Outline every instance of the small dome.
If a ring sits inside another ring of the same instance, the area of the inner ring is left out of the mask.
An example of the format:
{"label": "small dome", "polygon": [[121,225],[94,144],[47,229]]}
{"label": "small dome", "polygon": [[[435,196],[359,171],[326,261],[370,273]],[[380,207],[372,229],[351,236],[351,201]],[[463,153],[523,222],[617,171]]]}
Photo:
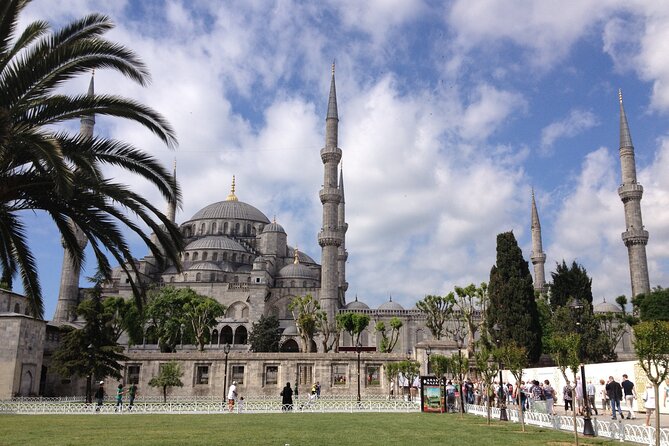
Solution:
{"label": "small dome", "polygon": [[594,305],[593,310],[594,313],[621,313],[622,310],[619,305],[608,302],[604,298],[604,301]]}
{"label": "small dome", "polygon": [[[315,265],[317,264],[315,260],[308,255],[303,252],[299,250],[298,251],[298,258],[300,263],[314,264]],[[294,258],[295,248],[289,246],[288,245],[287,250],[288,257]]]}
{"label": "small dome", "polygon": [[217,271],[222,271],[221,266],[220,268],[217,264],[210,262],[199,262],[192,265],[187,269],[190,271],[196,270]]}
{"label": "small dome", "polygon": [[293,325],[291,325],[284,330],[282,334],[285,336],[293,336],[298,335],[298,332],[295,326]]}
{"label": "small dome", "polygon": [[286,233],[283,227],[279,224],[274,221],[273,222],[265,226],[263,230],[263,233],[267,233],[274,232],[278,233],[287,234]]}
{"label": "small dome", "polygon": [[169,266],[162,274],[175,274],[178,272],[176,266],[172,265],[173,266]]}
{"label": "small dome", "polygon": [[315,279],[316,279],[317,273],[307,266],[300,263],[294,263],[286,266],[281,269],[278,274],[278,277],[283,278]]}
{"label": "small dome", "polygon": [[392,301],[392,296],[389,301],[385,303],[378,307],[378,310],[397,311],[403,311],[404,309],[399,303],[395,302]]}
{"label": "small dome", "polygon": [[237,242],[224,236],[208,236],[196,240],[188,244],[185,249],[187,251],[192,250],[213,249],[228,250],[246,252],[245,248]]}
{"label": "small dome", "polygon": [[348,303],[345,307],[345,309],[354,310],[368,310],[369,306],[364,303],[360,301],[359,302],[356,294],[356,297],[354,301]]}

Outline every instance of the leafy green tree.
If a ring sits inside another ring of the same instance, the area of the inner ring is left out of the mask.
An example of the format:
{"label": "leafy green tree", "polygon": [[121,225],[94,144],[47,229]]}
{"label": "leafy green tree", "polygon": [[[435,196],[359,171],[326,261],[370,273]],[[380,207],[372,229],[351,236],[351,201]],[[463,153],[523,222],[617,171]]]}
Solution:
{"label": "leafy green tree", "polygon": [[166,403],[167,393],[167,389],[173,387],[183,387],[183,383],[180,379],[184,374],[179,363],[172,361],[161,365],[159,373],[157,376],[152,377],[148,384],[152,387],[162,388],[164,401]]}
{"label": "leafy green tree", "polygon": [[86,401],[91,403],[91,391],[93,378],[103,378],[108,376],[118,379],[122,378],[120,371],[123,366],[119,363],[128,359],[123,353],[123,348],[117,344],[114,332],[111,325],[112,314],[105,309],[100,296],[100,289],[97,287],[89,292],[89,298],[80,303],[76,312],[86,321],[82,329],[63,327],[64,334],[62,342],[53,355],[53,363],[56,370],[63,376],[74,376],[86,377]]}
{"label": "leafy green tree", "polygon": [[[512,341],[502,344],[497,350],[498,358],[511,373],[517,383],[521,382],[524,370],[528,363],[528,355],[525,347]],[[523,433],[525,429],[523,414],[524,410],[519,410],[519,417]]]}
{"label": "leafy green tree", "polygon": [[[19,32],[20,17],[30,0],[4,0],[0,9],[0,148],[0,275],[11,286],[11,278],[19,274],[33,316],[43,318],[43,300],[34,256],[29,245],[22,210],[43,211],[53,220],[60,233],[64,246],[73,256],[75,266],[79,267],[85,254],[74,233],[77,227],[88,240],[98,264],[108,278],[111,268],[107,255],[111,255],[126,271],[140,309],[144,292],[134,278],[140,276],[122,228],[129,229],[147,245],[160,267],[167,260],[179,267],[178,253],[184,247],[180,231],[147,199],[107,175],[110,166],[138,176],[157,188],[167,201],[180,202],[180,194],[175,178],[153,157],[122,141],[74,134],[64,124],[78,118],[90,119],[96,115],[124,118],[142,125],[171,147],[177,142],[169,124],[155,111],[135,101],[112,95],[68,95],[57,90],[66,82],[94,69],[109,68],[142,85],[149,82],[148,70],[132,51],[102,36],[114,26],[107,17],[93,13],[52,32],[45,21],[34,21]],[[144,226],[156,234],[157,244],[145,233]]]}
{"label": "leafy green tree", "polygon": [[288,307],[292,314],[296,324],[297,329],[303,344],[303,352],[312,352],[312,345],[315,334],[317,330],[317,316],[320,309],[320,305],[310,294],[303,296],[297,296],[291,301]]}
{"label": "leafy green tree", "polygon": [[528,263],[524,260],[522,253],[512,232],[508,232],[497,235],[497,248],[496,263],[491,270],[488,288],[489,305],[486,310],[486,319],[488,327],[499,326],[498,338],[503,344],[511,342],[525,348],[531,362],[536,364],[541,354],[541,346],[542,330],[533,287],[533,281],[529,271]]}
{"label": "leafy green tree", "polygon": [[593,299],[592,290],[592,280],[588,275],[586,269],[574,260],[569,268],[564,260],[556,265],[556,271],[551,273],[553,283],[550,286],[550,304],[553,309],[567,305],[571,299],[578,299],[583,303],[592,306]]}
{"label": "leafy green tree", "polygon": [[[646,374],[649,381],[653,384],[656,404],[659,404],[660,399],[659,394],[659,388],[663,381],[669,377],[669,321],[652,320],[639,323],[634,326],[634,331],[635,339],[633,343],[640,365]],[[660,446],[660,415],[659,410],[655,410],[655,445]]]}
{"label": "leafy green tree", "polygon": [[317,329],[321,334],[321,341],[323,348],[323,352],[326,353],[334,349],[336,353],[338,350],[340,336],[342,328],[335,317],[335,321],[330,321],[325,311],[321,310],[316,313],[316,325]]}
{"label": "leafy green tree", "polygon": [[371,318],[366,314],[352,313],[341,313],[336,316],[338,324],[350,335],[354,346],[358,344],[361,334],[368,327]]}
{"label": "leafy green tree", "polygon": [[429,360],[430,368],[437,377],[443,378],[452,368],[450,358],[444,355],[436,354],[431,354]]}
{"label": "leafy green tree", "polygon": [[391,353],[399,340],[400,328],[404,325],[401,319],[397,317],[392,317],[389,322],[391,330],[389,336],[387,333],[387,329],[383,321],[376,322],[375,330],[381,334],[382,338],[380,345],[380,350],[384,353]]}
{"label": "leafy green tree", "polygon": [[[575,333],[562,334],[555,332],[550,340],[550,354],[567,383],[571,381],[570,385],[573,401],[575,403],[575,387],[577,383],[576,379],[580,362],[580,354],[582,342],[582,338],[579,334]],[[572,404],[572,413],[575,441],[578,446],[578,437],[576,417],[575,404]],[[567,369],[571,369],[573,376],[571,380],[567,376]]]}
{"label": "leafy green tree", "polygon": [[182,324],[185,328],[186,321],[183,309],[191,296],[186,289],[178,289],[171,286],[167,286],[160,289],[150,291],[146,312],[147,323],[149,326],[149,330],[157,339],[161,352],[172,352],[176,351],[176,347],[182,339],[183,335],[183,331]]}
{"label": "leafy green tree", "polygon": [[226,307],[214,299],[206,296],[200,295],[188,288],[182,291],[187,297],[183,307],[183,316],[193,335],[199,351],[204,351],[204,347],[210,338],[212,328],[216,326],[217,322],[217,318],[225,315]]}
{"label": "leafy green tree", "polygon": [[456,354],[452,354],[450,361],[451,366],[454,374],[457,379],[460,391],[460,411],[462,415],[464,412],[464,391],[463,393],[464,385],[464,379],[465,375],[469,369],[469,360],[466,355],[462,355],[460,351]]}
{"label": "leafy green tree", "polygon": [[[615,360],[616,356],[614,339],[610,338],[603,329],[600,319],[596,318],[592,310],[592,306],[586,304],[580,309],[574,309],[569,303],[567,306],[559,307],[552,314],[551,326],[552,338],[561,336],[563,337],[573,333],[577,334],[588,340],[588,342],[581,343],[579,355],[582,362],[590,363],[605,362]],[[545,349],[550,351],[550,345]]]}
{"label": "leafy green tree", "polygon": [[440,340],[444,333],[446,321],[452,316],[455,303],[453,293],[450,293],[446,296],[429,295],[416,303],[416,307],[426,316],[426,326],[430,331],[432,335],[436,340]]}
{"label": "leafy green tree", "polygon": [[411,391],[413,387],[413,383],[420,373],[420,364],[418,361],[408,360],[403,360],[398,363],[399,371],[404,378],[408,380],[409,392],[409,398],[411,401]]}
{"label": "leafy green tree", "polygon": [[121,297],[105,297],[103,301],[104,311],[111,316],[110,325],[114,339],[117,343],[123,332],[126,333],[130,344],[141,344],[143,339],[143,330],[144,320],[134,300],[128,300]]}
{"label": "leafy green tree", "polygon": [[461,319],[465,324],[467,329],[467,337],[468,341],[467,346],[468,356],[472,357],[474,353],[476,344],[475,341],[477,332],[481,326],[481,319],[480,315],[482,310],[487,304],[487,284],[484,282],[478,287],[472,283],[464,288],[457,286],[455,288],[454,309],[457,317]]}
{"label": "leafy green tree", "polygon": [[669,289],[665,289],[659,287],[646,294],[641,294],[633,298],[632,301],[634,307],[638,312],[640,319],[644,321],[656,320],[669,321]]}
{"label": "leafy green tree", "polygon": [[257,322],[252,324],[252,328],[249,336],[250,350],[253,352],[279,352],[281,335],[279,331],[280,325],[278,318],[273,315],[266,317],[263,314]]}
{"label": "leafy green tree", "polygon": [[399,373],[399,363],[395,362],[387,362],[384,364],[385,374],[385,378],[387,382],[389,390],[389,396],[392,389],[391,383],[396,380]]}
{"label": "leafy green tree", "polygon": [[494,390],[492,386],[498,372],[498,363],[495,361],[493,356],[494,350],[489,347],[486,343],[479,343],[478,349],[475,349],[474,360],[478,373],[480,379],[483,384],[487,396],[486,400],[487,418],[487,424],[490,425],[491,421],[491,406],[490,404],[491,398],[494,394]]}

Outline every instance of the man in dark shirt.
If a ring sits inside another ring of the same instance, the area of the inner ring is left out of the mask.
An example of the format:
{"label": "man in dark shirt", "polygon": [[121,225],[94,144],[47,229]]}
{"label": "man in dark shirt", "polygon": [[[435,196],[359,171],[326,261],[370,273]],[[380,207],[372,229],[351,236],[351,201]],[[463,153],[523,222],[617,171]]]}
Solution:
{"label": "man in dark shirt", "polygon": [[619,413],[621,418],[625,418],[621,409],[621,401],[623,396],[623,392],[620,383],[616,382],[612,375],[610,376],[608,382],[605,387],[607,393],[610,401],[612,413],[612,419],[615,420],[617,411]]}
{"label": "man in dark shirt", "polygon": [[636,419],[635,413],[633,408],[634,400],[636,397],[636,392],[634,388],[634,383],[628,379],[628,375],[624,373],[621,385],[623,390],[626,403],[628,411],[627,419]]}

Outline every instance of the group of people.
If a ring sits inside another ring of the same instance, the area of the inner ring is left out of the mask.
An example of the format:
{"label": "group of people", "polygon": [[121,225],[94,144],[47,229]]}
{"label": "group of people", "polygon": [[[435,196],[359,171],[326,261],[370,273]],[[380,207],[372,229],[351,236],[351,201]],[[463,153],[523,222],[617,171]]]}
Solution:
{"label": "group of people", "polygon": [[[294,391],[289,382],[287,382],[280,394],[282,398],[282,412],[293,411],[294,400],[293,402],[293,396],[298,400],[299,393],[297,381],[295,384]],[[309,396],[309,401],[301,405],[300,409],[308,407],[320,397],[321,391],[321,386],[319,381],[318,381],[311,385]]]}
{"label": "group of people", "polygon": [[[128,411],[133,409],[135,399],[138,392],[137,385],[133,383],[125,390],[123,383],[119,383],[116,392],[116,402],[115,411],[118,412],[123,410],[123,396],[128,393],[129,400]],[[99,412],[103,405],[106,394],[104,387],[104,381],[100,381],[97,389],[94,395],[96,402],[96,412]]]}

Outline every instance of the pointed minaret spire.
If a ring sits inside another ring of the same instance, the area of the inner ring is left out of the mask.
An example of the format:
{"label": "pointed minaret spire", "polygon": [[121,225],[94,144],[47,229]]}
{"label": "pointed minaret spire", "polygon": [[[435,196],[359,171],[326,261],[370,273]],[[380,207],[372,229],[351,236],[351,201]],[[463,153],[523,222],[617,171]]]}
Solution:
{"label": "pointed minaret spire", "polygon": [[542,245],[541,226],[536,205],[534,189],[532,187],[531,220],[532,252],[530,257],[534,268],[534,290],[543,293],[546,291],[545,273],[545,267],[546,255],[543,251]]}
{"label": "pointed minaret spire", "polygon": [[318,242],[322,249],[321,268],[321,291],[319,295],[320,304],[330,321],[334,320],[338,308],[343,305],[345,299],[342,288],[340,287],[339,262],[340,248],[343,242],[344,237],[340,223],[339,208],[341,197],[338,181],[338,166],[342,156],[342,152],[338,145],[338,119],[334,69],[334,63],[333,68],[326,120],[325,147],[321,149],[320,154],[324,167],[324,174],[323,189],[320,190],[319,195],[323,208],[323,217],[322,228],[318,235]]}
{"label": "pointed minaret spire", "polygon": [[233,175],[232,179],[231,190],[230,194],[227,196],[226,201],[238,201],[238,199],[235,194],[235,176]]}
{"label": "pointed minaret spire", "polygon": [[[80,120],[80,135],[85,138],[92,138],[94,129],[95,121],[94,115],[89,115],[87,116],[83,116]],[[94,90],[94,70],[93,70],[89,84],[87,96],[92,97],[95,95]]]}
{"label": "pointed minaret spire", "polygon": [[622,91],[619,89],[620,119],[620,147],[619,151],[621,163],[622,183],[618,189],[618,193],[624,205],[626,227],[626,231],[622,233],[622,239],[628,251],[632,293],[632,298],[650,292],[649,277],[646,252],[646,247],[649,236],[643,225],[640,203],[643,193],[643,187],[637,181],[635,158],[635,153],[623,104]]}

